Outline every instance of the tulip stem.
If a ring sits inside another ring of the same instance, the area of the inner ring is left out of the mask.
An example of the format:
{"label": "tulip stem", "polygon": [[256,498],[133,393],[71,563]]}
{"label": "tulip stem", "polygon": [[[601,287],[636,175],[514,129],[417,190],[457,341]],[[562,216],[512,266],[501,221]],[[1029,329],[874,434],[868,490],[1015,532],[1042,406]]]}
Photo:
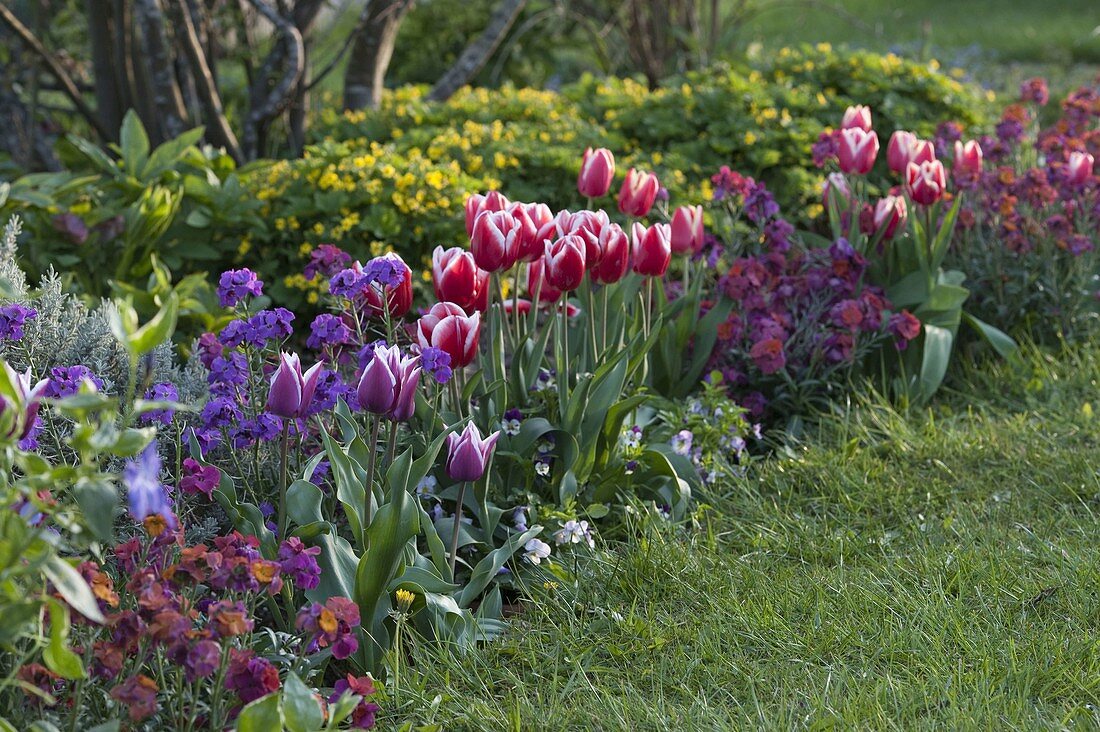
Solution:
{"label": "tulip stem", "polygon": [[559,304],[560,322],[560,335],[562,351],[562,367],[559,374],[561,400],[563,409],[567,403],[570,389],[569,378],[569,349],[568,318],[568,297],[564,292]]}
{"label": "tulip stem", "polygon": [[452,532],[449,564],[451,573],[452,582],[454,581],[460,528],[464,498],[467,482],[463,481],[460,485],[456,505],[453,523],[453,532]]}
{"label": "tulip stem", "polygon": [[393,464],[396,450],[397,439],[399,427],[399,422],[391,420],[389,432],[386,456],[386,468]]}
{"label": "tulip stem", "polygon": [[289,435],[290,418],[284,418],[281,441],[281,483],[278,514],[278,533],[277,540],[282,541],[286,534],[287,526],[287,504],[288,474],[289,470],[288,461]]}
{"label": "tulip stem", "polygon": [[366,546],[366,530],[371,516],[370,507],[374,497],[373,493],[377,459],[379,433],[382,420],[381,416],[376,416],[371,428],[370,449],[370,456],[368,462],[368,472],[365,490],[365,497],[364,516],[366,520],[361,528],[363,533],[361,545]]}
{"label": "tulip stem", "polygon": [[609,299],[608,285],[604,283],[601,287],[601,349],[606,351],[607,345],[607,324],[609,305],[608,297]]}
{"label": "tulip stem", "polygon": [[597,329],[597,322],[595,310],[595,298],[592,290],[593,284],[590,279],[585,286],[590,328],[590,343],[592,350],[592,357],[589,365],[590,369],[594,372],[600,357],[600,352],[598,349],[597,337],[596,333]]}
{"label": "tulip stem", "polygon": [[513,315],[514,335],[515,339],[514,344],[513,358],[515,358],[520,348],[520,340],[521,336],[520,329],[520,322],[521,322],[518,304],[519,300],[518,296],[520,291],[520,266],[518,261],[513,268]]}

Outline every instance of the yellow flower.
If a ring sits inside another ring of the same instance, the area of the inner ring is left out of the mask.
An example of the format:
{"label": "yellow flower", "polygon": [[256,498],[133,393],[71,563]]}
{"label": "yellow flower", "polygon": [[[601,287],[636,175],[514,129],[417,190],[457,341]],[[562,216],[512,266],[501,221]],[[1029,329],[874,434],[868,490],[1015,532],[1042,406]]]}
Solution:
{"label": "yellow flower", "polygon": [[406,613],[409,611],[415,599],[415,594],[409,590],[403,589],[398,589],[395,594],[398,607],[401,612]]}

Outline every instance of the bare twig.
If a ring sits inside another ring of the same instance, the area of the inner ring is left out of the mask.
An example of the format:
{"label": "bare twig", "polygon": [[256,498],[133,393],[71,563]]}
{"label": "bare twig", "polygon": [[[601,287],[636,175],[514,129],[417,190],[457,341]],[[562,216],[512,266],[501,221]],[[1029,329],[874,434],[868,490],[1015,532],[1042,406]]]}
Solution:
{"label": "bare twig", "polygon": [[134,0],[141,28],[141,39],[143,54],[149,66],[153,90],[153,101],[168,137],[176,137],[184,131],[186,112],[181,94],[173,72],[164,25],[164,17],[157,0]]}
{"label": "bare twig", "polygon": [[33,33],[21,23],[15,15],[4,3],[0,1],[0,21],[7,25],[26,46],[45,63],[50,72],[60,84],[64,93],[71,100],[78,111],[89,123],[103,140],[108,140],[112,137],[97,114],[84,100],[72,79],[56,59]]}
{"label": "bare twig", "polygon": [[228,122],[214,76],[205,56],[190,14],[180,3],[172,3],[173,14],[178,27],[179,39],[184,48],[200,102],[208,122],[207,128],[216,144],[223,145],[231,156],[239,163],[243,161],[240,145]]}

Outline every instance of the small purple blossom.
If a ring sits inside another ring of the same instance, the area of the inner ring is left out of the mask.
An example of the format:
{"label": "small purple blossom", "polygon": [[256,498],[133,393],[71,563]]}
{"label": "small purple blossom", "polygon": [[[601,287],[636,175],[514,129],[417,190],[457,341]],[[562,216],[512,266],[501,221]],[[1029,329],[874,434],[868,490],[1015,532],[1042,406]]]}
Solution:
{"label": "small purple blossom", "polygon": [[450,367],[451,357],[445,350],[433,347],[428,347],[421,350],[419,356],[421,368],[432,376],[435,381],[440,384],[446,383],[453,377],[453,372]]}
{"label": "small purple blossom", "polygon": [[305,590],[315,589],[318,585],[321,571],[316,559],[320,552],[320,547],[306,547],[298,537],[290,537],[283,542],[278,551],[278,557],[282,573],[293,580],[298,588]]}
{"label": "small purple blossom", "polygon": [[16,303],[0,306],[0,339],[19,341],[25,336],[23,328],[26,321],[36,319],[38,314],[35,309]]}
{"label": "small purple blossom", "polygon": [[236,270],[228,270],[221,274],[217,291],[221,307],[233,308],[247,296],[258,297],[262,295],[263,282],[258,279],[257,275],[247,268]]}
{"label": "small purple blossom", "polygon": [[178,524],[166,491],[159,478],[162,465],[155,441],[148,445],[138,458],[126,461],[123,471],[123,478],[127,491],[127,497],[130,513],[137,521],[143,521],[150,516],[159,515],[173,529]]}
{"label": "small purple blossom", "polygon": [[319,351],[326,347],[332,348],[348,344],[353,340],[353,334],[350,328],[337,316],[330,314],[324,313],[317,316],[310,325],[311,334],[307,340],[307,347]]}
{"label": "small purple blossom", "polygon": [[90,381],[95,387],[97,391],[102,391],[104,387],[104,382],[85,365],[76,365],[67,367],[61,366],[52,368],[50,372],[50,381],[43,395],[48,398],[63,398],[76,394],[85,380]]}
{"label": "small purple blossom", "polygon": [[[178,390],[172,383],[161,382],[152,385],[143,395],[143,399],[150,401],[177,402],[179,398]],[[158,422],[164,426],[169,426],[172,422],[175,412],[172,408],[150,410],[140,415],[139,420],[144,423]]]}

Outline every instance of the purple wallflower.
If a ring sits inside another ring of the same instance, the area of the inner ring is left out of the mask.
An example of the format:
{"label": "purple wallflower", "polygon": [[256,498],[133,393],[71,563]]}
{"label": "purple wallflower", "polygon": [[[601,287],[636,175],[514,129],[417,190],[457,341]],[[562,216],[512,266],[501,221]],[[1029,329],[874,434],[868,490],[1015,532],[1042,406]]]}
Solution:
{"label": "purple wallflower", "polygon": [[201,640],[193,645],[189,650],[184,664],[185,674],[190,681],[211,677],[220,666],[221,648],[215,640]]}
{"label": "purple wallflower", "polygon": [[[163,401],[176,402],[179,398],[178,390],[172,383],[161,382],[152,385],[144,394],[143,398],[148,401]],[[139,421],[145,423],[158,422],[166,427],[171,424],[175,413],[173,409],[157,409],[140,414]]]}
{"label": "purple wallflower", "polygon": [[226,271],[221,274],[217,291],[221,307],[234,307],[248,295],[257,297],[262,295],[263,282],[258,279],[257,275],[245,267],[244,269]]}
{"label": "purple wallflower", "polygon": [[441,349],[432,347],[428,347],[421,350],[419,356],[421,368],[432,376],[438,384],[446,383],[453,377],[453,372],[450,366],[451,359],[449,354]]}
{"label": "purple wallflower", "polygon": [[235,449],[243,449],[251,446],[257,442],[268,442],[277,438],[281,433],[283,425],[282,419],[275,415],[264,412],[253,418],[242,419],[239,424],[230,430],[230,438]]}
{"label": "purple wallflower", "polygon": [[212,384],[217,383],[237,385],[243,385],[247,382],[249,370],[247,358],[241,352],[231,352],[225,356],[218,356],[213,359],[209,367],[208,382]]}
{"label": "purple wallflower", "polygon": [[202,335],[198,340],[196,351],[201,363],[208,369],[210,368],[214,358],[221,356],[224,349],[223,346],[215,334],[207,332]]}
{"label": "purple wallflower", "polygon": [[313,281],[319,273],[326,277],[331,277],[343,269],[351,259],[350,255],[332,244],[321,244],[310,254],[310,261],[304,269],[304,274],[307,280]]}
{"label": "purple wallflower", "polygon": [[138,458],[126,461],[123,472],[123,479],[127,489],[127,497],[130,513],[137,521],[143,521],[152,516],[160,516],[170,528],[175,528],[178,524],[169,499],[159,477],[161,469],[161,460],[157,452],[156,441],[148,445]]}
{"label": "purple wallflower", "polygon": [[234,400],[224,397],[217,397],[208,401],[201,413],[200,418],[205,428],[225,428],[242,417],[239,406]]}
{"label": "purple wallflower", "polygon": [[307,547],[298,537],[290,537],[282,543],[278,551],[278,557],[282,573],[291,578],[300,589],[307,590],[317,588],[321,571],[316,559],[320,552],[320,547]]}
{"label": "purple wallflower", "polygon": [[179,489],[186,494],[201,493],[210,499],[214,489],[219,485],[221,474],[219,469],[213,465],[205,466],[190,457],[183,460],[183,474],[179,482]]}
{"label": "purple wallflower", "polygon": [[353,335],[351,329],[337,316],[325,313],[317,316],[311,324],[311,334],[307,340],[307,346],[312,349],[319,350],[328,347],[335,347],[348,344],[352,341]]}
{"label": "purple wallflower", "polygon": [[398,260],[392,257],[384,256],[371,259],[364,268],[363,272],[368,284],[376,284],[388,287],[395,288],[401,285],[404,279],[407,268],[398,264]]}
{"label": "purple wallflower", "polygon": [[278,670],[270,661],[256,656],[254,651],[231,649],[229,665],[225,680],[226,688],[237,693],[238,697],[246,704],[262,697],[278,689],[280,684]]}
{"label": "purple wallflower", "polygon": [[369,283],[360,271],[352,268],[346,268],[337,273],[331,278],[329,290],[332,295],[349,299],[354,299],[362,294]]}
{"label": "purple wallflower", "polygon": [[23,327],[26,321],[37,318],[38,313],[35,309],[16,303],[0,307],[0,339],[19,340],[23,338],[24,334]]}
{"label": "purple wallflower", "polygon": [[285,308],[280,307],[273,310],[262,310],[249,319],[249,324],[253,329],[261,345],[266,341],[289,337],[293,333],[291,324],[295,317],[293,313]]}
{"label": "purple wallflower", "polygon": [[758,225],[777,215],[780,210],[772,195],[763,183],[756,182],[750,188],[745,198],[744,205],[745,214],[749,220]]}
{"label": "purple wallflower", "polygon": [[44,392],[44,396],[50,398],[63,398],[77,393],[82,383],[87,380],[94,384],[97,390],[101,390],[105,387],[103,381],[92,372],[87,366],[80,365],[65,367],[53,367],[50,372],[50,381]]}

